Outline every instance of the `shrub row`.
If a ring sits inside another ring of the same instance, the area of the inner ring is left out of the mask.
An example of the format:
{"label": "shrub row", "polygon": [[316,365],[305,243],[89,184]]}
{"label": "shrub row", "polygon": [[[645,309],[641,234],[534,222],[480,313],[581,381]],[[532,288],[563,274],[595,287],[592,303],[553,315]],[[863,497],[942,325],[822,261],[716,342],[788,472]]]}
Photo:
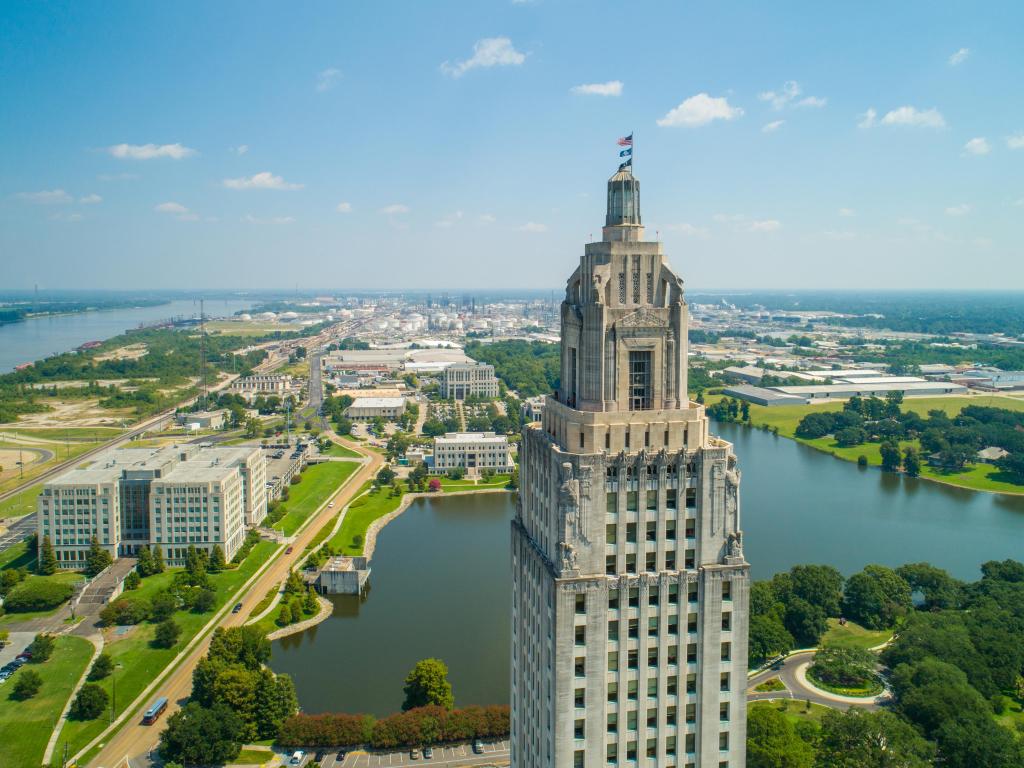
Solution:
{"label": "shrub row", "polygon": [[394,714],[379,720],[368,714],[357,715],[347,714],[294,715],[283,721],[277,742],[284,746],[337,747],[352,747],[364,745],[379,749],[413,746],[435,743],[468,741],[474,739],[505,739],[509,733],[510,707],[494,705],[486,707],[474,706],[452,710],[434,706],[421,707]]}
{"label": "shrub row", "polygon": [[73,592],[73,587],[67,582],[51,580],[44,577],[38,577],[23,581],[12,589],[7,596],[3,606],[12,613],[21,612],[49,610],[58,606],[70,598]]}

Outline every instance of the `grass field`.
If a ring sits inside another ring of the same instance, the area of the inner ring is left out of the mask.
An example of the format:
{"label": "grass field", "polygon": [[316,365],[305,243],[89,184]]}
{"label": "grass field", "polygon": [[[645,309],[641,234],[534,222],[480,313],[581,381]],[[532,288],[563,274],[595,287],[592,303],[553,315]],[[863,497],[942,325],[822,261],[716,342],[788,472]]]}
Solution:
{"label": "grass field", "polygon": [[41,484],[32,486],[0,503],[0,519],[19,518],[36,510],[36,501],[41,490]]}
{"label": "grass field", "polygon": [[820,723],[822,716],[830,709],[824,706],[797,700],[784,699],[777,701],[756,701],[749,704],[747,709],[760,707],[767,708],[773,708],[783,713],[793,725],[801,721],[810,721],[816,723]]}
{"label": "grass field", "polygon": [[[36,768],[40,765],[49,737],[70,694],[91,658],[93,647],[85,638],[70,636],[58,637],[51,659],[43,663],[26,665],[0,689],[0,760],[6,768]],[[43,679],[42,687],[37,695],[23,702],[11,698],[11,692],[18,677],[26,669],[34,669]]]}
{"label": "grass field", "polygon": [[262,765],[270,760],[275,755],[270,749],[243,749],[230,765]]}
{"label": "grass field", "polygon": [[[9,612],[0,617],[0,628],[5,628],[12,624],[52,615],[65,604],[49,610],[24,612]],[[40,576],[33,574],[28,574],[24,583],[36,580],[42,580],[72,584],[82,581],[85,577],[81,573],[70,571],[60,571],[50,576]]]}
{"label": "grass field", "polygon": [[343,445],[337,444],[332,444],[330,448],[325,452],[321,451],[324,455],[336,457],[353,458],[357,459],[362,458],[362,455],[351,449]]}
{"label": "grass field", "polygon": [[27,541],[23,541],[0,553],[0,569],[25,567],[31,570],[35,562],[35,557],[29,550],[29,546]]}
{"label": "grass field", "polygon": [[[856,462],[861,454],[866,457],[870,466],[881,466],[880,443],[869,443],[852,447],[839,447],[832,438],[804,439],[795,437],[795,429],[803,417],[813,412],[836,412],[842,410],[844,402],[829,402],[819,404],[795,406],[783,406],[771,408],[750,404],[751,426],[778,430],[779,434],[847,461]],[[1024,486],[1007,481],[996,467],[984,464],[970,465],[962,472],[948,473],[939,471],[923,463],[920,477],[968,489],[1013,494],[1024,494]],[[973,405],[996,407],[1017,411],[1024,411],[1024,400],[994,395],[965,397],[907,398],[902,405],[903,410],[915,412],[926,417],[929,410],[941,410],[951,416],[957,415],[964,406]],[[920,450],[918,441],[901,441],[901,449],[911,445]],[[707,396],[708,405],[722,399],[722,395]]]}
{"label": "grass field", "polygon": [[96,442],[102,442],[116,437],[123,433],[121,429],[114,427],[82,427],[60,428],[19,428],[15,427],[11,432],[25,436],[62,442],[66,439],[81,440]]}
{"label": "grass field", "polygon": [[[13,473],[2,482],[0,482],[0,491],[7,491],[33,479],[58,464],[75,458],[88,451],[97,447],[98,443],[92,442],[71,441],[67,444],[50,444],[42,446],[36,444],[24,443],[24,449],[45,448],[54,452],[54,458],[34,464],[26,464],[24,475]],[[18,449],[19,444],[8,442],[3,443],[3,447]]]}
{"label": "grass field", "polygon": [[[115,670],[114,674],[98,683],[111,693],[112,679],[116,675],[117,695],[117,713],[122,712],[138,695],[176,656],[213,616],[213,612],[201,614],[179,611],[173,616],[182,631],[180,641],[171,650],[151,646],[155,625],[146,622],[131,628],[124,635],[112,634],[104,648],[122,668]],[[210,575],[210,580],[216,590],[217,600],[215,610],[219,610],[242,584],[257,570],[276,549],[278,545],[265,541],[258,543],[238,568]],[[69,742],[69,754],[75,754],[104,729],[108,722],[107,717],[92,721],[68,721],[62,729],[60,740]],[[151,596],[170,583],[177,569],[170,569],[164,573],[145,578],[137,591],[127,592],[129,596]],[[153,698],[160,694],[154,691]]]}
{"label": "grass field", "polygon": [[1003,714],[995,716],[996,721],[1005,727],[1016,733],[1020,734],[1024,733],[1024,699],[1018,698],[1010,700],[1005,712]]}
{"label": "grass field", "polygon": [[211,321],[206,324],[207,332],[212,333],[217,333],[225,335],[244,336],[263,336],[277,332],[289,332],[294,329],[277,323],[267,322],[223,321]]}
{"label": "grass field", "polygon": [[[346,555],[362,555],[365,542],[366,531],[372,522],[397,509],[404,495],[392,496],[390,490],[381,490],[374,493],[368,493],[357,498],[350,504],[338,533],[330,540],[330,545],[334,550]],[[355,542],[357,536],[361,536],[359,543]],[[368,483],[364,488],[370,488]]]}
{"label": "grass field", "polygon": [[354,462],[325,462],[308,467],[302,474],[302,479],[299,484],[289,486],[289,500],[284,503],[288,511],[274,527],[290,537],[306,519],[327,499],[336,492],[345,481],[361,466]]}
{"label": "grass field", "polygon": [[459,480],[453,480],[443,476],[440,478],[442,490],[447,492],[488,488],[504,488],[508,483],[510,479],[510,475],[504,474],[502,475],[496,475],[488,481],[481,480],[477,481],[465,479]]}
{"label": "grass field", "polygon": [[755,690],[759,692],[774,692],[786,690],[786,688],[779,677],[772,677],[755,687]]}
{"label": "grass field", "polygon": [[839,626],[838,619],[828,618],[828,624],[829,628],[818,645],[842,648],[869,649],[880,645],[890,640],[893,635],[892,630],[869,630],[851,621],[847,621],[846,626]]}

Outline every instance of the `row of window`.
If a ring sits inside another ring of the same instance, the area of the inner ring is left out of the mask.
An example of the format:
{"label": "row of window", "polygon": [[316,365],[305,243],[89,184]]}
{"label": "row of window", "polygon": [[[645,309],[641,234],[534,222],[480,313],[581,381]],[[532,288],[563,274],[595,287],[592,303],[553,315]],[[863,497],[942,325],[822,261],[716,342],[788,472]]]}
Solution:
{"label": "row of window", "polygon": [[[645,540],[649,542],[658,542],[658,521],[647,521],[644,528]],[[625,525],[625,543],[638,543],[638,523],[630,522]],[[676,541],[677,529],[675,520],[667,520],[664,525],[663,540]],[[614,544],[618,543],[618,524],[609,522],[606,526],[606,544]],[[684,536],[688,539],[695,538],[695,519],[691,518],[685,521]]]}
{"label": "row of window", "polygon": [[[640,491],[626,491],[626,512],[638,512],[641,496]],[[606,513],[611,514],[617,514],[619,510],[618,503],[619,491],[608,491],[606,495]],[[644,492],[645,509],[653,511],[659,509],[658,502],[658,490],[648,490]],[[665,508],[673,510],[678,508],[677,504],[678,494],[677,489],[670,489],[665,490]],[[685,509],[696,509],[696,488],[685,488]]]}
{"label": "row of window", "polygon": [[[627,588],[625,598],[625,607],[632,608],[640,607],[640,587],[634,586]],[[616,610],[620,608],[622,590],[616,587],[608,590],[607,610]],[[577,593],[574,598],[574,611],[578,616],[587,614],[588,597],[586,593]],[[661,596],[661,590],[659,585],[653,584],[648,586],[647,602],[650,607],[658,606]],[[674,583],[668,585],[667,594],[667,602],[671,605],[679,604],[680,584]],[[723,601],[732,601],[731,580],[723,579],[721,583],[721,595]],[[698,601],[698,586],[696,582],[688,582],[687,587],[687,601],[693,603]]]}
{"label": "row of window", "polygon": [[[609,764],[615,765],[618,761],[618,743],[608,743],[607,748],[606,759]],[[636,741],[631,741],[626,744],[626,760],[634,763],[637,759],[637,752],[638,746]],[[657,758],[657,739],[651,738],[646,740],[646,757],[651,758]],[[671,757],[676,755],[676,737],[666,737],[665,748],[666,754]],[[574,768],[586,768],[584,750],[576,750],[574,754]],[[685,750],[688,755],[696,752],[695,734],[687,734],[685,744]],[[722,732],[719,736],[719,751],[725,751],[729,750],[729,732]],[[719,768],[728,768],[729,764],[727,760],[718,762]],[[694,768],[695,763],[687,763],[685,768]]]}

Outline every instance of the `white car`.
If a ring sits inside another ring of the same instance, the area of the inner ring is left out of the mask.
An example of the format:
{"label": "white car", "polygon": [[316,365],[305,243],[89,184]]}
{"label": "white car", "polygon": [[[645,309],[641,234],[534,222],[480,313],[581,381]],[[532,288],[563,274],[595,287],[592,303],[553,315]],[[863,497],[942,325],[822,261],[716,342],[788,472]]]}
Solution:
{"label": "white car", "polygon": [[332,501],[328,503],[328,507],[331,508],[335,507],[334,506],[334,502]]}
{"label": "white car", "polygon": [[300,750],[293,752],[288,765],[297,766],[301,765],[305,757],[305,753]]}

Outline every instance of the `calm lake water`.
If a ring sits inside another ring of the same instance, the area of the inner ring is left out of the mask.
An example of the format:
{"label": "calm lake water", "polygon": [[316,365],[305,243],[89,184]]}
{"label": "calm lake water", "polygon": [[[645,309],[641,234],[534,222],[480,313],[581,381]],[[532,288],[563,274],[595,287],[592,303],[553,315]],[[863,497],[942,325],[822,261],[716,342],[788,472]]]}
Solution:
{"label": "calm lake water", "polygon": [[[511,494],[420,500],[381,532],[372,564],[371,588],[364,600],[335,596],[335,614],[318,628],[273,643],[272,668],[292,675],[305,712],[340,711],[386,714],[400,709],[404,676],[420,658],[435,656],[446,660],[458,705],[508,702],[509,691],[510,521],[514,513]],[[714,431],[734,443],[742,471],[741,497],[745,548],[755,578],[766,578],[797,563],[829,563],[849,574],[872,562],[893,565],[926,560],[965,580],[978,578],[978,565],[988,559],[1020,558],[1024,549],[1024,498],[976,493],[860,468],[783,438],[737,425],[719,424]]]}
{"label": "calm lake water", "polygon": [[[199,301],[177,300],[158,306],[85,312],[65,315],[30,318],[22,322],[0,325],[0,372],[10,371],[17,365],[71,350],[88,341],[102,341],[117,335],[142,323],[150,323],[175,317],[199,317]],[[253,306],[249,300],[206,300],[205,305],[206,316],[226,316]]]}

